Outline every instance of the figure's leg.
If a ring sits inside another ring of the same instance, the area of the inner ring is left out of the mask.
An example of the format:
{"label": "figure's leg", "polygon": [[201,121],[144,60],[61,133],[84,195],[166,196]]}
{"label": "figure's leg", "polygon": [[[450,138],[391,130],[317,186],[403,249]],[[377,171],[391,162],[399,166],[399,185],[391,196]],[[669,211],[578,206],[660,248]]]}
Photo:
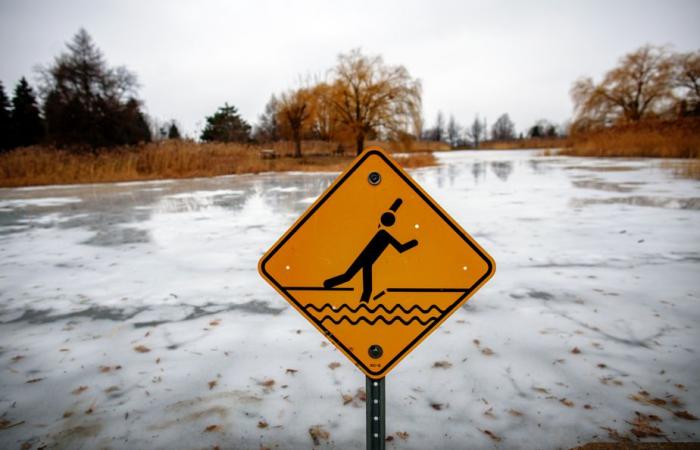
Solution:
{"label": "figure's leg", "polygon": [[331,288],[344,283],[352,279],[361,267],[357,262],[353,262],[346,272],[340,275],[325,280],[323,284],[325,288]]}
{"label": "figure's leg", "polygon": [[363,275],[363,288],[360,301],[365,303],[369,302],[370,297],[372,293],[372,265],[366,265],[362,267]]}

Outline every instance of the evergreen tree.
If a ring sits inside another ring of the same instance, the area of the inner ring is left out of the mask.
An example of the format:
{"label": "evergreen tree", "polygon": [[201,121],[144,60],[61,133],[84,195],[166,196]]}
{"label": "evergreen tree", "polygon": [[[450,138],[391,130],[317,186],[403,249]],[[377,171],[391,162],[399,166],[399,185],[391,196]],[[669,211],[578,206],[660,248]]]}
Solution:
{"label": "evergreen tree", "polygon": [[10,133],[10,125],[11,121],[10,114],[10,103],[8,98],[5,93],[4,87],[0,81],[0,152],[11,148]]}
{"label": "evergreen tree", "polygon": [[135,75],[123,67],[109,68],[103,55],[85,30],[81,29],[67,45],[68,51],[56,58],[53,65],[42,71],[44,82],[42,89],[44,96],[44,107],[49,139],[59,145],[93,148],[137,143],[150,140],[151,135],[139,102],[133,95],[137,84]]}
{"label": "evergreen tree", "polygon": [[248,142],[250,138],[251,127],[247,122],[240,117],[235,106],[231,106],[226,103],[224,106],[219,108],[215,114],[206,118],[207,123],[201,135],[201,139],[205,141],[238,142]]}
{"label": "evergreen tree", "polygon": [[26,79],[22,76],[15,89],[12,101],[11,124],[11,137],[13,147],[26,146],[37,144],[44,138],[44,126],[33,90],[29,85]]}
{"label": "evergreen tree", "polygon": [[181,137],[180,132],[175,122],[173,121],[170,126],[168,130],[168,138],[171,139],[180,139]]}

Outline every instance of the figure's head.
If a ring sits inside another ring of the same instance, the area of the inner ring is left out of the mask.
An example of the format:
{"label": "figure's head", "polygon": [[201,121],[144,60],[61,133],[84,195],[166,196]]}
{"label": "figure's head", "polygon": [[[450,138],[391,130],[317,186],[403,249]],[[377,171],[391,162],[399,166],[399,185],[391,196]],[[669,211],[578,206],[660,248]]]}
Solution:
{"label": "figure's head", "polygon": [[397,198],[393,203],[387,212],[383,213],[380,219],[381,224],[387,227],[391,226],[395,223],[396,219],[395,214],[398,209],[402,203],[402,199]]}
{"label": "figure's head", "polygon": [[384,213],[383,213],[380,220],[383,226],[389,227],[392,226],[395,222],[395,215],[391,212],[386,212]]}

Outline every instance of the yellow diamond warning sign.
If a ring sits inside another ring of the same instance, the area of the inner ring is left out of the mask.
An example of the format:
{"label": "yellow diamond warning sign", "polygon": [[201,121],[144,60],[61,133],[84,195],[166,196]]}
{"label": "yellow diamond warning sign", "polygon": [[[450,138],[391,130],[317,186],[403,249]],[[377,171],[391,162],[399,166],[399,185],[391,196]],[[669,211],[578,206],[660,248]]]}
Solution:
{"label": "yellow diamond warning sign", "polygon": [[370,147],[361,154],[271,248],[260,260],[259,272],[271,285],[371,378],[381,378],[480,288],[494,274],[495,262],[457,223],[386,154],[379,147]]}

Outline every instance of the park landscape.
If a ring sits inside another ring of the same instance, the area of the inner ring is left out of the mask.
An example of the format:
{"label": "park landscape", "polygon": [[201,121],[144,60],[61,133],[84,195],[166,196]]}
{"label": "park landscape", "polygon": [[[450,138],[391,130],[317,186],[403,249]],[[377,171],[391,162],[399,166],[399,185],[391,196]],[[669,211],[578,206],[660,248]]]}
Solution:
{"label": "park landscape", "polygon": [[[572,117],[563,121],[540,119],[518,129],[506,110],[491,123],[482,115],[458,118],[438,110],[432,121],[424,117],[425,85],[405,67],[363,48],[343,49],[325,73],[299,77],[280,92],[261,94],[261,114],[248,122],[228,97],[196,129],[148,114],[134,71],[110,64],[86,26],[75,31],[51,61],[39,61],[34,73],[0,90],[0,448],[350,449],[365,447],[365,378],[361,372],[257,274],[258,260],[366,147],[380,146],[495,259],[495,277],[396,366],[387,378],[387,449],[464,448],[644,448],[638,445],[700,443],[700,328],[700,70],[700,50],[682,52],[663,42],[632,46],[601,73],[583,72],[569,83]],[[433,308],[405,311],[401,298],[378,283],[363,308],[372,319],[434,321]],[[345,289],[329,293],[305,292],[299,297],[310,315],[342,329],[344,310],[330,306],[360,292],[358,276]],[[429,237],[412,228],[405,236],[424,244]],[[332,273],[310,281],[320,285]]]}

